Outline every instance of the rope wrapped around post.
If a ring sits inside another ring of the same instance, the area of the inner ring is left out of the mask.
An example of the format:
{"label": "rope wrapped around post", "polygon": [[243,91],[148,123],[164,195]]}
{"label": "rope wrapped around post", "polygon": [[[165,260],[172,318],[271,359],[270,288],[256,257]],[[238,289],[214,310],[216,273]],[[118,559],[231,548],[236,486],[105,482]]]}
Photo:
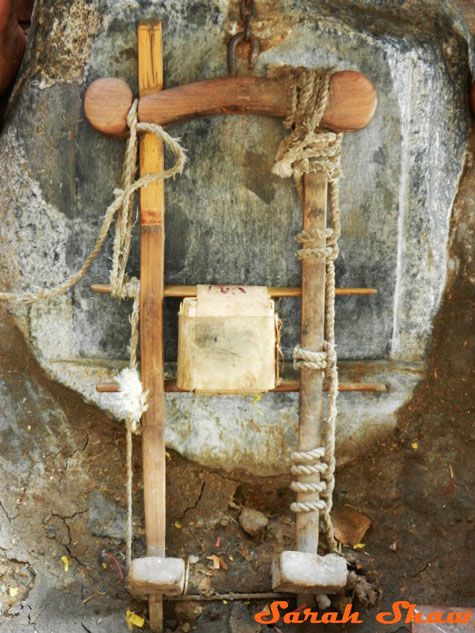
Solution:
{"label": "rope wrapped around post", "polygon": [[290,505],[293,512],[309,512],[317,510],[321,513],[328,545],[331,551],[338,548],[331,519],[332,497],[335,484],[335,429],[337,412],[336,399],[338,391],[338,380],[334,333],[335,311],[334,305],[335,289],[335,271],[334,262],[338,256],[338,240],[341,232],[338,181],[341,175],[341,148],[342,134],[318,128],[328,101],[330,80],[336,69],[314,71],[307,68],[285,66],[272,68],[271,75],[275,77],[286,77],[289,89],[289,114],[283,124],[291,131],[278,148],[273,173],[282,177],[293,175],[301,201],[303,190],[303,174],[320,171],[328,177],[331,217],[331,227],[312,232],[302,231],[295,237],[298,243],[307,243],[317,239],[325,239],[325,248],[301,248],[295,254],[300,261],[312,256],[326,261],[325,296],[326,311],[325,330],[325,351],[306,350],[297,345],[294,350],[294,368],[324,371],[329,383],[326,424],[323,446],[312,450],[292,453],[293,465],[291,471],[294,476],[320,473],[322,481],[310,484],[292,480],[291,489],[297,492],[310,492],[320,494],[321,498],[313,502],[295,502]]}
{"label": "rope wrapped around post", "polygon": [[[151,183],[170,178],[183,171],[186,160],[186,155],[178,140],[172,137],[158,124],[138,123],[137,113],[138,101],[134,100],[126,120],[131,133],[127,141],[122,174],[121,187],[114,190],[114,198],[106,210],[101,228],[93,248],[79,270],[57,286],[36,291],[0,292],[0,301],[11,303],[30,304],[40,300],[63,295],[84,277],[102,247],[115,217],[116,225],[110,281],[113,296],[119,299],[129,298],[133,299],[132,313],[129,318],[131,325],[131,336],[128,347],[129,357],[129,367],[121,371],[116,379],[120,387],[119,398],[115,398],[120,414],[126,421],[127,441],[127,522],[126,553],[127,565],[130,565],[133,533],[132,506],[132,434],[140,432],[140,419],[147,406],[147,396],[142,387],[137,367],[137,351],[139,331],[140,282],[135,277],[129,278],[125,272],[130,252],[134,210],[134,197],[137,190]],[[138,132],[149,132],[160,138],[176,157],[175,165],[161,172],[148,174],[136,179],[138,151]]]}

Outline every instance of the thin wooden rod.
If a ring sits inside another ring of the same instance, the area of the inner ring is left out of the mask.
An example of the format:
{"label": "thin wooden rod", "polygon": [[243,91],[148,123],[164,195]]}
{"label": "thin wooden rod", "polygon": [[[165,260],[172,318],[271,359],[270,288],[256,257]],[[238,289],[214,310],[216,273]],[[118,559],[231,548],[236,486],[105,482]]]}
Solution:
{"label": "thin wooden rod", "polygon": [[[387,392],[387,387],[384,383],[368,382],[339,382],[339,391],[346,392]],[[279,386],[271,390],[271,392],[298,392],[300,389],[300,382],[296,379],[286,379],[281,382]],[[96,391],[102,393],[119,393],[119,384],[112,382],[109,383],[103,382],[97,384]],[[175,379],[165,381],[165,391],[169,393],[188,393],[187,391],[180,389],[176,386],[176,380]],[[324,382],[323,387],[324,392],[328,390],[328,384]]]}
{"label": "thin wooden rod", "polygon": [[280,593],[269,591],[270,592],[250,593],[242,593],[236,592],[222,593],[218,593],[210,595],[194,594],[190,594],[178,596],[165,596],[163,600],[172,602],[191,601],[216,601],[227,600],[231,601],[240,600],[276,600],[280,598],[287,598],[293,594],[285,593]]}
{"label": "thin wooden rod", "polygon": [[[190,285],[169,285],[164,287],[164,297],[194,297],[197,293],[197,287]],[[301,297],[301,287],[268,287],[268,292],[270,297]],[[338,296],[357,295],[375,295],[378,291],[374,288],[337,288],[335,292]],[[91,284],[91,291],[104,294],[110,294],[111,288],[109,284]]]}

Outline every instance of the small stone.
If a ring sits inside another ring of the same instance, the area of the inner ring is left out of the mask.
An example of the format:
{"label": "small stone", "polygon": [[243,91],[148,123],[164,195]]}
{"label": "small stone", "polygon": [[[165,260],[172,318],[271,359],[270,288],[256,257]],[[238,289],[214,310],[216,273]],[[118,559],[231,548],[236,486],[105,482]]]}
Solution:
{"label": "small stone", "polygon": [[398,548],[397,543],[395,542],[393,542],[389,547],[390,550],[394,552],[396,552]]}
{"label": "small stone", "polygon": [[55,538],[56,534],[56,531],[54,527],[50,526],[46,531],[46,534],[47,538]]}
{"label": "small stone", "polygon": [[92,492],[89,497],[89,515],[87,525],[89,532],[96,536],[114,538],[124,540],[126,532],[126,512],[116,503],[112,501],[99,492]]}
{"label": "small stone", "polygon": [[328,609],[331,605],[331,601],[327,595],[325,594],[319,594],[316,596],[316,600],[319,610],[324,611],[322,610]]}
{"label": "small stone", "polygon": [[175,609],[175,613],[178,619],[183,620],[194,621],[199,618],[199,617],[203,611],[203,607],[198,603],[192,602],[193,601],[188,602],[184,601],[176,604]]}
{"label": "small stone", "polygon": [[245,532],[254,537],[261,536],[269,521],[265,515],[259,511],[249,508],[243,508],[239,517],[239,521],[241,526]]}

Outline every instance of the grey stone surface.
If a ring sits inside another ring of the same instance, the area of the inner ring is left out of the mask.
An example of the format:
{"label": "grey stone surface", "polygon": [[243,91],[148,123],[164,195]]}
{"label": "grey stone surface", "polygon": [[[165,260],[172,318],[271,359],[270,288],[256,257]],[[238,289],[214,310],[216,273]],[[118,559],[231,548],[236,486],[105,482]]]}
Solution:
{"label": "grey stone surface", "polygon": [[126,532],[126,511],[119,506],[100,492],[94,492],[89,495],[88,518],[87,527],[90,533],[96,536],[103,537],[107,537],[124,540]]}
{"label": "grey stone surface", "polygon": [[[449,218],[462,163],[469,120],[465,91],[468,66],[467,30],[449,0],[400,2],[298,1],[283,0],[279,3],[259,2],[255,30],[263,42],[256,72],[263,75],[268,65],[276,62],[323,67],[331,65],[360,70],[370,77],[378,88],[379,106],[375,119],[367,129],[344,138],[342,195],[343,229],[336,281],[343,286],[374,286],[379,295],[337,299],[337,338],[339,358],[372,362],[360,369],[366,380],[382,374],[391,387],[388,395],[346,394],[340,399],[339,452],[343,460],[351,458],[395,423],[395,411],[410,397],[429,346],[432,322],[445,283]],[[29,50],[1,140],[0,176],[2,224],[0,270],[4,286],[30,289],[54,284],[77,269],[93,243],[113,188],[119,183],[123,143],[100,137],[85,121],[81,105],[85,87],[98,76],[119,75],[136,88],[136,24],[139,19],[163,19],[165,80],[168,87],[225,74],[225,42],[236,29],[237,3],[226,0],[197,2],[179,1],[78,0],[73,7],[39,0]],[[299,230],[301,213],[292,184],[269,175],[273,157],[284,131],[280,121],[251,117],[216,117],[174,127],[190,157],[184,175],[167,184],[166,282],[175,283],[215,282],[298,286],[300,276],[293,237]],[[17,311],[17,318],[39,362],[50,375],[113,414],[114,404],[96,396],[94,382],[108,378],[126,359],[129,305],[89,292],[89,283],[108,280],[111,239],[86,278],[67,296]],[[219,399],[176,394],[167,397],[167,443],[187,457],[229,470],[240,467],[266,474],[285,471],[295,437],[297,405],[296,394],[266,395],[259,404],[261,416],[250,399]],[[284,322],[283,347],[287,357],[298,337],[299,323],[298,301],[287,299],[279,307]],[[176,358],[176,301],[169,300],[166,309],[166,358]],[[135,239],[130,266],[131,273],[138,274],[138,245]]]}

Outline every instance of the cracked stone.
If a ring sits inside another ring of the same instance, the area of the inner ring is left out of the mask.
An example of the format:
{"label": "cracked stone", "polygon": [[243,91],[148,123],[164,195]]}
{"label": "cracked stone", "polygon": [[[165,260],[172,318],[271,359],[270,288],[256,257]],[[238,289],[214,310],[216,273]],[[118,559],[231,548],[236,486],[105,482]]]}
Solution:
{"label": "cracked stone", "polygon": [[125,538],[126,530],[126,511],[120,507],[117,503],[113,502],[100,492],[92,492],[89,497],[89,510],[87,526],[90,533],[96,536],[104,537],[108,537],[121,540]]}

